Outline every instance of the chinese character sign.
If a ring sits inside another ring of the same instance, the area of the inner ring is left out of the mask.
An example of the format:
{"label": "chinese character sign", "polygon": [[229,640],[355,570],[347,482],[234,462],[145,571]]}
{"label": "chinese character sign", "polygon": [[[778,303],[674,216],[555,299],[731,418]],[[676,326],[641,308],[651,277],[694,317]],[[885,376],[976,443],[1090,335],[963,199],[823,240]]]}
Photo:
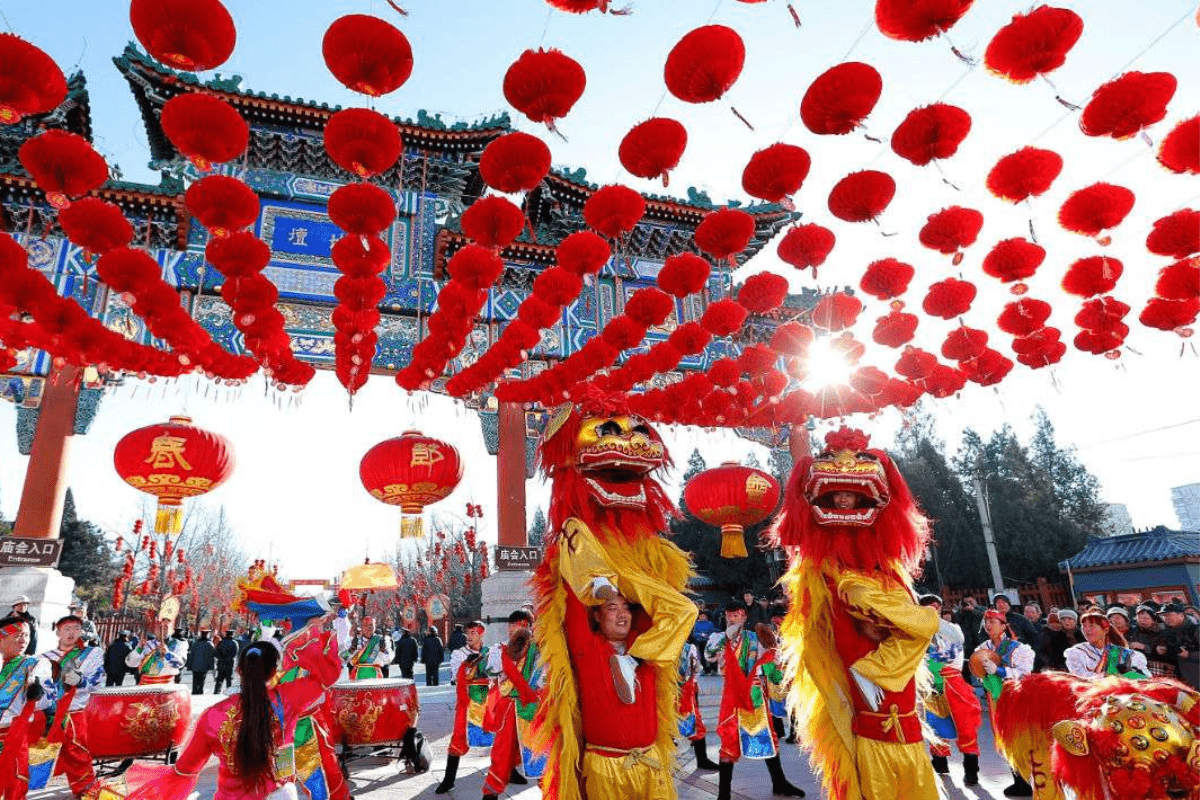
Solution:
{"label": "chinese character sign", "polygon": [[360,479],[369,493],[379,501],[400,507],[402,512],[402,538],[423,536],[420,516],[424,508],[447,497],[461,481],[463,468],[458,452],[452,445],[423,435],[413,430],[378,444],[365,454],[360,464]]}
{"label": "chinese character sign", "polygon": [[495,549],[495,558],[498,570],[531,570],[536,568],[540,562],[542,557],[541,548],[532,546],[519,546],[497,545]]}

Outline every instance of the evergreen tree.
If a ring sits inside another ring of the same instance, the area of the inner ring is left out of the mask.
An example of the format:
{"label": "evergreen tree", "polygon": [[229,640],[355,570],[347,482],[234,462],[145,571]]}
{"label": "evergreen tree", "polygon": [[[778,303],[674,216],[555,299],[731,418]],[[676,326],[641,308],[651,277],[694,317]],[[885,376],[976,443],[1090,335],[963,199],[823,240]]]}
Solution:
{"label": "evergreen tree", "polygon": [[1088,471],[1076,457],[1074,448],[1061,449],[1056,442],[1054,427],[1044,409],[1038,407],[1035,416],[1036,429],[1031,444],[1032,458],[1037,467],[1050,477],[1055,496],[1066,516],[1089,532],[1099,532],[1105,517],[1105,507],[1099,498],[1099,480]]}
{"label": "evergreen tree", "polygon": [[705,523],[689,514],[671,520],[670,526],[672,541],[682,549],[691,554],[697,571],[712,577],[718,585],[728,588],[730,594],[739,596],[744,589],[749,588],[757,594],[765,594],[773,582],[765,552],[758,547],[759,539],[770,520],[747,529],[744,534],[749,557],[729,560],[720,556],[721,534],[719,528]]}
{"label": "evergreen tree", "polygon": [[95,605],[111,595],[112,587],[119,572],[119,566],[100,529],[92,523],[79,519],[72,491],[67,489],[59,537],[64,543],[58,569],[66,576],[74,579],[76,583],[75,594]]}
{"label": "evergreen tree", "polygon": [[544,545],[548,524],[545,514],[540,507],[535,510],[534,519],[527,534],[528,542],[530,546],[542,547]]}
{"label": "evergreen tree", "polygon": [[694,448],[688,459],[687,467],[682,477],[682,483],[685,484],[693,478],[708,468],[705,460],[700,453],[698,448]]}
{"label": "evergreen tree", "polygon": [[786,486],[788,481],[793,467],[793,462],[790,451],[787,447],[771,449],[769,461],[769,471],[776,480],[780,482],[781,488]]}
{"label": "evergreen tree", "polygon": [[751,450],[746,460],[746,465],[755,469],[762,469],[761,463],[759,461],[755,452]]}

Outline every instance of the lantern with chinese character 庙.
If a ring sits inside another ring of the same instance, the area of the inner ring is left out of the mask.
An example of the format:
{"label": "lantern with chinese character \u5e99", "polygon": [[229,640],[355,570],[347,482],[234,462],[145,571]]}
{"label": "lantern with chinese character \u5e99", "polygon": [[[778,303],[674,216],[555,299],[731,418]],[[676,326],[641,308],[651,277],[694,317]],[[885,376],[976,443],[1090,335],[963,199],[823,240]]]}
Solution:
{"label": "lantern with chinese character \u5e99", "polygon": [[421,516],[424,507],[444,499],[454,490],[462,476],[462,464],[458,452],[452,445],[423,435],[415,431],[408,431],[398,437],[381,442],[370,449],[364,456],[360,464],[360,477],[366,490],[379,501],[400,507],[403,513],[401,521],[401,538],[415,538],[423,535]]}
{"label": "lantern with chinese character \u5e99", "polygon": [[173,415],[168,422],[144,427],[127,434],[117,445],[114,452],[114,467],[127,484],[158,499],[155,527],[155,533],[179,534],[182,524],[182,500],[208,493],[225,481],[232,472],[234,461],[231,445],[226,438],[193,426],[190,417]]}
{"label": "lantern with chinese character \u5e99", "polygon": [[725,462],[719,467],[704,471],[690,480],[684,488],[684,500],[689,512],[707,524],[720,526],[722,534],[721,556],[725,558],[744,558],[748,555],[743,537],[744,527],[760,523],[776,509],[780,495],[780,487],[776,480],[765,472],[732,462]]}

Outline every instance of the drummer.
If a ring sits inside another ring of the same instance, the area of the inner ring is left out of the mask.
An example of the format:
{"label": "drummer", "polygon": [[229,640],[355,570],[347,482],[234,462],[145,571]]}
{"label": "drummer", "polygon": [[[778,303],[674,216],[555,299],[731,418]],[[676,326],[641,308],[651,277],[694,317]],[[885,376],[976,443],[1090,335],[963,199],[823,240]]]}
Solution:
{"label": "drummer", "polygon": [[466,645],[452,651],[450,662],[451,674],[456,685],[456,703],[453,732],[449,746],[446,770],[443,780],[435,789],[435,794],[445,794],[453,788],[460,759],[472,747],[492,747],[493,734],[483,731],[482,724],[490,680],[487,670],[488,648],[482,644],[486,627],[482,621],[476,620],[469,624],[465,631]]}
{"label": "drummer", "polygon": [[383,667],[391,662],[392,658],[390,637],[380,635],[375,632],[375,620],[369,616],[363,616],[361,623],[360,634],[352,639],[346,658],[351,680],[374,679],[383,677]]}
{"label": "drummer", "polygon": [[103,652],[97,647],[87,645],[84,638],[83,621],[73,614],[59,619],[54,628],[58,641],[58,646],[42,655],[51,665],[59,702],[69,702],[68,714],[64,719],[64,732],[56,769],[56,773],[66,773],[73,795],[80,796],[94,783],[96,777],[92,767],[92,759],[87,746],[88,733],[84,711],[93,690],[101,686],[105,679]]}
{"label": "drummer", "polygon": [[180,672],[186,662],[188,647],[187,640],[179,638],[166,639],[171,623],[167,620],[160,620],[161,633],[149,632],[145,641],[129,654],[126,659],[126,665],[136,671],[138,684],[143,685],[172,683]]}
{"label": "drummer", "polygon": [[[1013,636],[1005,616],[1000,610],[988,609],[983,615],[983,628],[988,638],[977,647],[975,652],[992,651],[997,657],[982,659],[984,675],[981,679],[986,690],[985,694],[994,725],[995,705],[1006,683],[1019,680],[1033,672],[1035,654],[1031,647]],[[1006,797],[1032,797],[1032,788],[1018,772],[1012,771],[1013,783],[1003,791]]]}
{"label": "drummer", "polygon": [[[533,616],[528,611],[521,609],[512,612],[508,618],[509,641],[490,648],[486,657],[488,674],[494,679],[491,691],[498,693],[490,767],[483,786],[483,800],[496,800],[508,784],[525,785],[529,779],[517,769],[523,763],[531,776],[535,757],[522,740],[522,732],[534,718],[545,679],[544,669],[537,646],[533,639]],[[545,766],[543,761],[535,766]]]}
{"label": "drummer", "polygon": [[[963,755],[964,786],[978,786],[979,756],[978,732],[982,721],[982,710],[973,690],[963,677],[964,649],[965,637],[959,625],[940,618],[938,632],[934,635],[927,649],[926,663],[933,677],[933,690],[944,698],[952,720],[958,748]],[[949,742],[939,737],[930,742],[933,767],[937,774],[949,773],[948,758],[950,754]],[[919,597],[919,605],[933,607],[940,615],[943,605],[942,598],[934,594],[926,594]]]}
{"label": "drummer", "polygon": [[38,719],[28,716],[53,705],[56,698],[56,688],[49,663],[43,658],[23,655],[30,642],[30,626],[21,616],[9,615],[0,620],[0,797],[9,800],[24,800],[29,786],[29,743],[40,735],[42,726],[33,724]]}

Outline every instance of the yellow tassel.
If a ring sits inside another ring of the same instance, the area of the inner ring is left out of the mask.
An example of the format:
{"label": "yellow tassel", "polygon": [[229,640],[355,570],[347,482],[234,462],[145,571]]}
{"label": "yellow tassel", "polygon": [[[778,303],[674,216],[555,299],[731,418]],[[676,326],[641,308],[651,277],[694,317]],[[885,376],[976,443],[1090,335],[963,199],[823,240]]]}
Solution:
{"label": "yellow tassel", "polygon": [[424,537],[423,519],[420,515],[416,516],[402,515],[401,520],[401,531],[400,535],[401,539],[420,538]]}
{"label": "yellow tassel", "polygon": [[155,534],[161,534],[178,535],[181,531],[183,518],[181,505],[176,504],[170,505],[160,503],[156,508],[155,527]]}
{"label": "yellow tassel", "polygon": [[721,558],[748,558],[748,552],[745,545],[743,526],[734,524],[724,524],[721,529],[722,538],[721,547]]}

